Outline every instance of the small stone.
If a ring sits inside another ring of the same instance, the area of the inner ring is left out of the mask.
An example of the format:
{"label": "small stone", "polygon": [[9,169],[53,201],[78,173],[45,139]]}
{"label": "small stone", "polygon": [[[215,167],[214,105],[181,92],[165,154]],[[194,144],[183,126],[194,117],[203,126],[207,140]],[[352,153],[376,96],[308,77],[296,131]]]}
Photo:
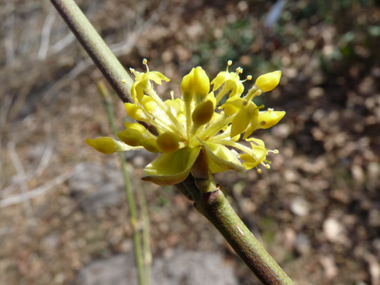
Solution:
{"label": "small stone", "polygon": [[[170,257],[164,258],[158,258],[153,261],[152,272],[152,285],[170,285],[185,284],[190,285],[207,284],[230,285],[235,285],[239,284],[232,267],[228,266],[224,261],[222,255],[218,253],[195,252],[179,250],[177,248]],[[134,254],[132,253],[119,255],[103,260],[95,261],[84,267],[80,271],[72,284],[77,285],[89,285],[108,284],[133,285],[137,284],[137,274],[134,262]]]}
{"label": "small stone", "polygon": [[79,201],[80,208],[85,212],[94,212],[106,207],[112,206],[118,204],[123,198],[125,194],[123,190],[124,181],[120,170],[118,170],[114,164],[102,165],[104,164],[85,162],[87,163],[81,163],[74,168],[74,175],[69,180],[69,184],[71,195]]}
{"label": "small stone", "polygon": [[291,127],[289,125],[285,124],[279,124],[281,125],[277,125],[272,128],[272,132],[275,136],[283,139],[289,136],[291,132]]}
{"label": "small stone", "polygon": [[308,97],[311,99],[316,99],[324,95],[324,89],[320,87],[313,87],[315,88],[311,88],[308,93]]}
{"label": "small stone", "polygon": [[323,228],[323,230],[327,238],[330,242],[337,243],[344,243],[346,239],[344,231],[342,224],[335,219],[333,218],[329,218],[324,221]]}
{"label": "small stone", "polygon": [[299,253],[304,254],[304,255],[309,253],[310,252],[311,244],[310,240],[305,234],[301,233],[300,233],[298,234],[297,234],[294,245],[295,248]]}
{"label": "small stone", "polygon": [[298,197],[294,199],[293,200],[290,205],[290,208],[293,213],[299,216],[305,216],[309,213],[310,209],[310,206],[308,202],[302,198]]}

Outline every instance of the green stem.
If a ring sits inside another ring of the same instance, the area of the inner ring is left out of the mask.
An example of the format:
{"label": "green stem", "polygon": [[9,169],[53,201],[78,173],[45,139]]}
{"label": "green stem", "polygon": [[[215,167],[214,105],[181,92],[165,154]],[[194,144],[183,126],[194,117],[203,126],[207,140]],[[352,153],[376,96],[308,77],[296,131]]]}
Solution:
{"label": "green stem", "polygon": [[193,199],[195,208],[215,226],[250,269],[263,284],[274,285],[272,284],[287,285],[293,284],[293,282],[257,240],[237,215],[218,186],[215,191],[208,192],[204,192],[198,189],[199,185],[194,177],[190,174],[188,178],[181,184],[182,189],[186,189],[188,193]]}
{"label": "green stem", "polygon": [[[143,285],[148,284],[144,280],[144,268],[142,251],[140,234],[138,228],[137,215],[137,211],[135,202],[133,192],[130,181],[125,156],[123,152],[118,152],[120,160],[125,186],[130,215],[130,221],[133,231],[133,236],[135,256],[137,269],[138,273],[139,285]],[[104,100],[104,104],[107,112],[108,117],[114,136],[117,137],[117,133],[118,131],[115,118],[111,100],[107,89],[103,83],[100,80],[97,84],[100,92]]]}
{"label": "green stem", "polygon": [[123,102],[133,102],[130,95],[130,91],[133,81],[127,72],[97,32],[77,5],[74,0],[51,0],[52,3],[58,11],[76,37],[91,58]]}
{"label": "green stem", "polygon": [[291,280],[262,246],[233,210],[225,196],[221,185],[215,185],[212,174],[209,169],[208,158],[205,150],[202,149],[198,157],[193,166],[191,174],[188,177],[182,184],[182,190],[187,191],[189,196],[191,196],[194,203],[195,208],[214,225],[251,270],[260,280],[264,284],[279,284],[283,285],[294,284]]}

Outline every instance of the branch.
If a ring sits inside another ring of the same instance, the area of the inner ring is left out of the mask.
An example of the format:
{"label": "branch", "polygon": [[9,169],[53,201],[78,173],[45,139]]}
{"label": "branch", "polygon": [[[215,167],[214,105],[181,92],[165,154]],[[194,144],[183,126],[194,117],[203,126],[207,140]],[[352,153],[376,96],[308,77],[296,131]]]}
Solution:
{"label": "branch", "polygon": [[51,0],[52,3],[58,11],[76,37],[86,51],[115,91],[123,102],[132,102],[130,91],[132,84],[132,79],[124,68],[97,32],[77,5],[74,0]]}
{"label": "branch", "polygon": [[287,285],[293,284],[293,282],[279,266],[276,262],[262,246],[234,211],[223,193],[223,189],[221,185],[215,185],[212,174],[209,169],[207,153],[202,149],[199,155],[193,166],[191,174],[182,183],[182,191],[187,191],[189,196],[191,196],[194,203],[195,208],[215,226],[235,251],[250,269],[263,284],[274,285],[272,284]]}
{"label": "branch", "polygon": [[188,178],[182,183],[182,187],[186,188],[194,200],[194,205],[198,212],[207,218],[219,231],[249,268],[263,284],[272,285],[276,284],[281,285],[289,285],[294,283],[292,281],[263,247],[237,215],[222,192],[219,185],[214,191],[202,193],[198,188],[196,183],[196,179],[190,174]]}

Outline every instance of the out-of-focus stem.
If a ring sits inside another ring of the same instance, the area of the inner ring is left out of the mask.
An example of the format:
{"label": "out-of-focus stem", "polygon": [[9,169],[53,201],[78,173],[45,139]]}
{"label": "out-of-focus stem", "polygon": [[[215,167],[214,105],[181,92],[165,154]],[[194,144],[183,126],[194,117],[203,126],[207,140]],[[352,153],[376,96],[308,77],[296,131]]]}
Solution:
{"label": "out-of-focus stem", "polygon": [[86,51],[100,70],[123,102],[132,102],[130,94],[130,90],[133,82],[130,76],[94,28],[77,5],[74,0],[51,0],[52,3],[58,11],[76,37]]}
{"label": "out-of-focus stem", "polygon": [[144,273],[144,284],[146,285],[150,285],[151,283],[151,274],[152,256],[150,246],[150,225],[148,209],[144,193],[141,188],[139,183],[139,186],[137,190],[137,191],[141,212],[143,223],[143,251]]}
{"label": "out-of-focus stem", "polygon": [[[140,234],[137,225],[138,225],[137,218],[137,211],[133,193],[127,169],[127,165],[125,157],[123,152],[118,152],[119,156],[124,180],[128,203],[130,215],[130,222],[133,229],[133,236],[135,256],[137,269],[138,273],[139,285],[148,285],[144,280],[144,271],[143,256],[142,251]],[[117,128],[111,99],[108,91],[104,84],[100,80],[97,84],[100,92],[104,100],[104,104],[107,112],[108,117],[114,136],[117,137]]]}

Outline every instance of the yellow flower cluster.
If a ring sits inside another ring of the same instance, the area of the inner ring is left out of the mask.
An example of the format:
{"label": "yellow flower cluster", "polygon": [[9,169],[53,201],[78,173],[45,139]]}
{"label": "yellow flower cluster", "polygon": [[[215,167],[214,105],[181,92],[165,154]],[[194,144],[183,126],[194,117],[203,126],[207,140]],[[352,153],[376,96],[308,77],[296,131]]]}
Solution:
{"label": "yellow flower cluster", "polygon": [[[248,138],[255,129],[265,129],[271,127],[279,122],[286,113],[283,111],[275,111],[271,109],[260,111],[263,106],[258,106],[251,100],[256,96],[272,90],[278,85],[281,75],[281,70],[259,76],[253,86],[243,98],[242,95],[244,89],[243,82],[238,75],[243,71],[240,67],[234,72],[229,72],[228,68],[233,63],[229,61],[226,71],[220,72],[212,82],[212,91],[210,87],[210,81],[204,70],[200,67],[193,68],[182,80],[181,86],[182,96],[175,99],[172,92],[172,99],[164,101],[158,96],[153,87],[152,82],[159,84],[170,80],[158,71],[149,71],[146,59],[142,61],[147,67],[147,72],[143,73],[130,69],[135,76],[131,91],[134,103],[124,103],[128,115],[137,121],[146,123],[156,128],[159,136],[154,135],[142,125],[138,123],[125,123],[126,129],[118,134],[119,141],[109,138],[87,139],[86,143],[99,151],[106,154],[114,152],[143,148],[151,152],[162,153],[159,157],[144,168],[143,179],[161,185],[170,185],[182,182],[189,174],[202,148],[206,152],[211,173],[215,173],[230,170],[242,171],[256,167],[260,174],[259,164],[270,169],[270,162],[266,158],[268,152],[278,153],[277,149],[272,151],[266,149],[263,141],[255,138]],[[238,142],[244,132],[243,139],[250,143],[250,148]],[[228,99],[216,110],[218,103],[228,94]],[[252,80],[251,76],[247,76],[247,80]]]}

